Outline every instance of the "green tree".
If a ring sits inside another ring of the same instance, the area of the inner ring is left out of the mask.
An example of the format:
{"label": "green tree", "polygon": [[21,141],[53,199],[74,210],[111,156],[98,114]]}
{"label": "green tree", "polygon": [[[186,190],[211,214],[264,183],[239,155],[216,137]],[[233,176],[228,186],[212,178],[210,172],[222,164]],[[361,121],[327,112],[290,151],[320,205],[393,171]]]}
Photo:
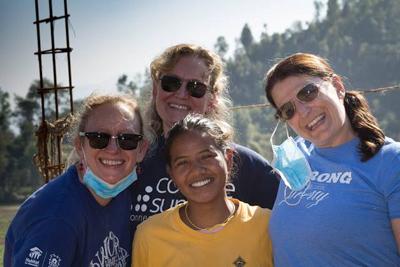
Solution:
{"label": "green tree", "polygon": [[10,165],[11,165],[12,161],[10,153],[10,144],[13,144],[15,138],[13,133],[10,128],[10,121],[12,113],[10,106],[9,98],[9,94],[0,88],[0,129],[1,127],[0,136],[0,195],[0,202],[9,202],[14,200],[13,193],[16,189],[13,182],[10,178],[10,170],[12,173],[13,170]]}
{"label": "green tree", "polygon": [[217,54],[224,60],[225,58],[226,53],[228,52],[229,46],[225,38],[226,37],[220,36],[217,38],[216,45],[215,43],[214,48]]}
{"label": "green tree", "polygon": [[250,28],[247,23],[246,23],[243,28],[241,33],[240,40],[246,52],[249,51],[250,48],[253,43],[254,39]]}

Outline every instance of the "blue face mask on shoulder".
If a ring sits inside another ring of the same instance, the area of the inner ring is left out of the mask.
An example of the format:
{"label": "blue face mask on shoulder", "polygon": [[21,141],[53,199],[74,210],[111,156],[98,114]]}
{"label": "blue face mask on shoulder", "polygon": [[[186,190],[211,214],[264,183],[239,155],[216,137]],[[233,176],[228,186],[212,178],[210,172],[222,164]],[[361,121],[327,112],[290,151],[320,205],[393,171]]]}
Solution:
{"label": "blue face mask on shoulder", "polygon": [[128,175],[122,179],[122,180],[115,184],[110,184],[106,182],[97,176],[91,171],[89,167],[87,167],[85,173],[83,177],[83,183],[87,186],[94,191],[94,193],[100,197],[105,199],[112,198],[116,196],[123,191],[130,185],[137,180],[136,168]]}
{"label": "blue face mask on shoulder", "polygon": [[312,176],[312,171],[308,162],[306,158],[302,152],[298,147],[296,143],[293,138],[289,136],[287,128],[286,129],[287,134],[288,138],[280,145],[273,145],[273,137],[279,124],[279,121],[271,136],[270,140],[273,153],[273,160],[271,164],[275,171],[277,171],[287,187],[288,187],[292,190],[297,191],[302,190],[309,182]]}

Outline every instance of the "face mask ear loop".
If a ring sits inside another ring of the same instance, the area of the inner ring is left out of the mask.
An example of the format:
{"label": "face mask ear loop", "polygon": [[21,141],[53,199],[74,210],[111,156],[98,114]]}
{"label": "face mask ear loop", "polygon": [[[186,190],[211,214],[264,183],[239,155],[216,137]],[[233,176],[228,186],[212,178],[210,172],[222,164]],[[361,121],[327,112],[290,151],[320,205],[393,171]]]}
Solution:
{"label": "face mask ear loop", "polygon": [[270,142],[272,146],[273,143],[273,136],[274,136],[277,129],[279,125],[280,122],[279,119],[270,137]]}
{"label": "face mask ear loop", "polygon": [[88,167],[88,165],[85,154],[82,144],[82,143],[80,144],[83,156],[83,160],[85,164],[83,165],[85,165],[84,167],[85,171]]}
{"label": "face mask ear loop", "polygon": [[285,123],[286,132],[287,136],[288,139],[289,137],[289,133],[287,123]]}

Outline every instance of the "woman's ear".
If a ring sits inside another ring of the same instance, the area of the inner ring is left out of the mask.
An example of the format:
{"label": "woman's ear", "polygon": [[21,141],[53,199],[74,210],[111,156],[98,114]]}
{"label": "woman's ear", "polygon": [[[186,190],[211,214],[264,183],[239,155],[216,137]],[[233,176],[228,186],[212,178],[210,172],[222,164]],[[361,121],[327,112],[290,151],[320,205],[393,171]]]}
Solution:
{"label": "woman's ear", "polygon": [[83,158],[83,154],[82,149],[83,149],[83,145],[81,141],[81,138],[80,137],[76,137],[73,142],[76,153],[78,154],[81,159]]}
{"label": "woman's ear", "polygon": [[333,75],[332,79],[332,83],[336,90],[337,94],[339,98],[339,99],[343,100],[346,92],[345,87],[340,76],[336,75]]}

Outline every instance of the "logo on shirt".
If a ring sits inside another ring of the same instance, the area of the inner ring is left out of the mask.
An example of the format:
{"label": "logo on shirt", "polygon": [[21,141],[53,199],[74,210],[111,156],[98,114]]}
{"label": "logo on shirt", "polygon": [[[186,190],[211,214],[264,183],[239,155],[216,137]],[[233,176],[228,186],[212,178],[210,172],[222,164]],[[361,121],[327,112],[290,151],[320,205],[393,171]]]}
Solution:
{"label": "logo on shirt", "polygon": [[31,247],[29,254],[28,253],[28,257],[25,258],[25,265],[28,265],[36,267],[39,266],[39,260],[43,252],[42,250],[41,250],[37,247],[33,247],[32,249]]}
{"label": "logo on shirt", "polygon": [[240,256],[232,263],[237,267],[243,267],[246,263],[244,260],[244,258],[243,260]]}
{"label": "logo on shirt", "polygon": [[96,267],[123,266],[127,266],[127,259],[129,256],[127,250],[121,247],[120,246],[118,238],[111,230],[108,235],[104,238],[103,244],[97,252],[96,251],[95,257],[90,263],[89,267]]}
{"label": "logo on shirt", "polygon": [[284,192],[283,200],[278,204],[280,205],[284,203],[290,206],[296,206],[302,203],[306,208],[310,208],[314,206],[318,205],[324,200],[328,198],[330,194],[326,189],[327,184],[340,184],[347,185],[351,183],[352,179],[352,173],[350,172],[321,173],[317,171],[314,171],[311,180],[303,190],[295,191],[290,190],[288,187],[285,187]]}
{"label": "logo on shirt", "polygon": [[[142,193],[137,195],[137,202],[133,209],[133,213],[135,213],[131,215],[131,221],[136,221],[141,222],[145,220],[150,216],[164,211],[175,206],[185,202],[178,193],[179,191],[171,179],[167,177],[160,178],[155,186],[147,185]],[[232,192],[235,192],[235,187],[233,183],[227,183],[226,187],[226,191],[229,197]]]}
{"label": "logo on shirt", "polygon": [[54,254],[51,254],[49,258],[49,262],[48,267],[58,267],[60,266],[61,258],[58,256]]}

